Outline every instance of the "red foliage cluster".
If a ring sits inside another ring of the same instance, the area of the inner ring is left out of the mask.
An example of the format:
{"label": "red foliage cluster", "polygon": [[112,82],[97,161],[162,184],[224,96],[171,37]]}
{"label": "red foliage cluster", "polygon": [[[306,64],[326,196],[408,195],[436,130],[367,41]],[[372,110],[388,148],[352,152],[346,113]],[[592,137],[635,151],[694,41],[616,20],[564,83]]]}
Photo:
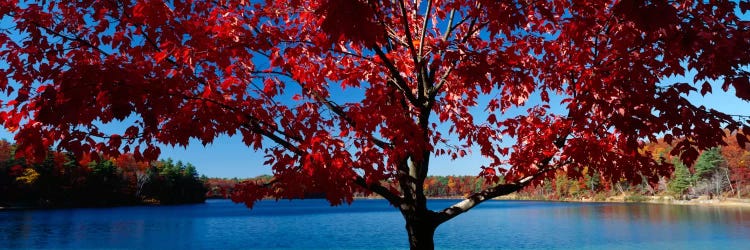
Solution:
{"label": "red foliage cluster", "polygon": [[730,139],[727,145],[721,148],[721,152],[725,159],[730,173],[729,176],[731,181],[739,191],[740,195],[746,195],[750,194],[750,149],[749,143],[745,143],[744,148],[738,146],[741,145],[736,141]]}

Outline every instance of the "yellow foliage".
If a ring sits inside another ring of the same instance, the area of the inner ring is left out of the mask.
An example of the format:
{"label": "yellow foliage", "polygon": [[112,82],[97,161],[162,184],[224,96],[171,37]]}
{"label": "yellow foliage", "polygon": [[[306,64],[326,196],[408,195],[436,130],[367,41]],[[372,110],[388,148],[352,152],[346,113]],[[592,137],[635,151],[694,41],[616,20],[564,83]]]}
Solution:
{"label": "yellow foliage", "polygon": [[39,178],[40,174],[32,168],[26,168],[21,176],[16,177],[16,181],[29,185],[34,184],[37,180]]}

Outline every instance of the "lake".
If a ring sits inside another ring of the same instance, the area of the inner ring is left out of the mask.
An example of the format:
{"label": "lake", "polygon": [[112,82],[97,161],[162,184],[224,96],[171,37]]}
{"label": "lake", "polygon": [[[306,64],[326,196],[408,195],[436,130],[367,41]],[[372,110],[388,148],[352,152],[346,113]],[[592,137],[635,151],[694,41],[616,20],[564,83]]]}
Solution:
{"label": "lake", "polygon": [[[274,249],[316,248],[321,249],[398,249],[409,248],[401,215],[383,200],[357,200],[350,206],[330,207],[325,200],[261,201],[251,210],[227,200],[210,200],[203,204],[190,205],[13,211],[0,211],[0,248],[92,248],[241,249],[251,248]],[[441,249],[716,249],[750,249],[750,209],[742,208],[658,205],[652,204],[580,203],[520,201],[488,201],[472,210],[440,226],[435,234],[435,245]],[[437,210],[457,201],[452,200],[431,200],[429,206]]]}

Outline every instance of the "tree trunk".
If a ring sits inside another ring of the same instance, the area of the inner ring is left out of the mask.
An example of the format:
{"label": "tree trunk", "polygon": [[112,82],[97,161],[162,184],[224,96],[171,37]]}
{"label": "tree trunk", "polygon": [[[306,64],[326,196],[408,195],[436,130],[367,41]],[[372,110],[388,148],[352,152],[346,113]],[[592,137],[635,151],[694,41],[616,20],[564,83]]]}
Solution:
{"label": "tree trunk", "polygon": [[726,178],[732,194],[733,192],[734,194],[734,188],[731,182],[729,171],[729,169],[727,168],[723,168],[725,173],[725,176]]}
{"label": "tree trunk", "polygon": [[409,237],[410,249],[414,250],[417,249],[434,249],[434,233],[437,227],[437,222],[427,218],[407,218],[406,223],[406,229]]}

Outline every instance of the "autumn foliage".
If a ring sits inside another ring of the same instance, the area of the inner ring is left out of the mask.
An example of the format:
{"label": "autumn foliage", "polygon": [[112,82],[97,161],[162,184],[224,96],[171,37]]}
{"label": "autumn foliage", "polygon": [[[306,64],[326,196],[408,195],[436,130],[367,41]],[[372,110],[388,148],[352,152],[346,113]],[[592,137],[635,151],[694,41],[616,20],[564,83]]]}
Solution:
{"label": "autumn foliage", "polygon": [[31,164],[23,158],[15,158],[15,145],[0,139],[0,202],[0,206],[44,208],[66,207],[113,206],[120,205],[198,203],[205,201],[206,191],[201,180],[199,180],[194,166],[170,160],[149,162],[137,162],[130,154],[123,154],[116,158],[93,161],[89,159],[77,159],[71,154],[60,152],[48,151],[44,160],[38,163]]}
{"label": "autumn foliage", "polygon": [[[275,179],[265,184],[247,183],[233,193],[236,200],[251,204],[264,196],[299,197],[308,192],[323,192],[332,204],[352,201],[353,194],[364,190],[382,195],[404,214],[413,247],[431,247],[435,227],[487,199],[514,192],[561,168],[570,178],[581,177],[584,168],[609,180],[651,178],[670,173],[671,164],[656,161],[642,150],[645,141],[656,141],[657,135],[674,144],[670,152],[690,165],[703,149],[724,145],[724,129],[730,130],[741,145],[746,142],[750,129],[739,117],[695,105],[685,97],[691,95],[721,94],[732,89],[737,97],[749,101],[750,24],[736,15],[749,8],[747,1],[608,1],[515,1],[465,0],[383,1],[372,0],[172,1],[133,0],[129,1],[45,1],[20,4],[12,1],[0,2],[0,15],[16,24],[0,33],[0,56],[9,66],[1,68],[0,90],[6,93],[0,118],[4,127],[15,132],[20,154],[39,160],[49,146],[82,154],[98,152],[114,156],[124,152],[141,159],[157,159],[160,145],[187,145],[193,137],[206,145],[222,133],[241,137],[248,147],[266,152],[265,164],[272,169]],[[490,181],[489,187],[442,211],[428,211],[423,188],[433,157],[461,158],[470,156],[487,158],[479,175]],[[684,82],[663,81],[675,75],[688,75]],[[118,131],[101,126],[110,123],[126,124]],[[398,189],[383,187],[381,181],[397,183]]]}

